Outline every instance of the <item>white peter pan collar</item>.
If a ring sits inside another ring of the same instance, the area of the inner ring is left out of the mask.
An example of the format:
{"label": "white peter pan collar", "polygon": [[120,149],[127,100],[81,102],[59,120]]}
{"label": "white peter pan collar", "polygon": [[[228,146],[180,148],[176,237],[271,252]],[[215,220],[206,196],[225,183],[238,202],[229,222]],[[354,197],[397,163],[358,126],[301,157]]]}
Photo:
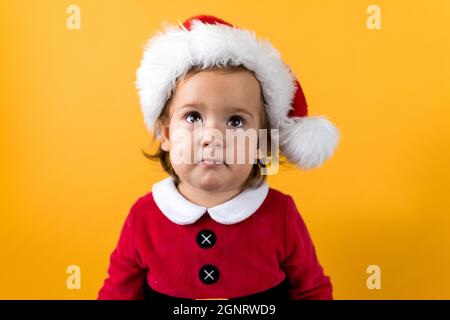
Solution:
{"label": "white peter pan collar", "polygon": [[228,225],[240,222],[251,216],[261,205],[265,199],[269,190],[269,186],[264,182],[258,188],[247,188],[229,201],[210,208],[204,207],[191,202],[180,193],[174,183],[173,177],[170,176],[152,185],[152,192],[153,197],[157,205],[162,212],[168,219],[177,224],[182,225],[191,224],[195,222],[208,211],[211,218],[217,222]]}

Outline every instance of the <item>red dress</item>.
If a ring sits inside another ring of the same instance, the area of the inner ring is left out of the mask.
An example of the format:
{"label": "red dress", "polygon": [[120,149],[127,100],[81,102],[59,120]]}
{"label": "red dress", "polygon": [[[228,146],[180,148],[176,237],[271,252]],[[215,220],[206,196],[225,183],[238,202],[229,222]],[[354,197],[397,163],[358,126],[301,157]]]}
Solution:
{"label": "red dress", "polygon": [[250,296],[273,288],[285,281],[289,283],[288,299],[332,299],[332,286],[329,277],[325,275],[317,257],[311,238],[291,196],[282,193],[264,184],[256,189],[247,189],[229,201],[212,208],[201,207],[189,201],[178,192],[172,178],[169,177],[153,185],[152,191],[138,199],[131,208],[123,227],[117,245],[110,258],[109,275],[98,294],[98,299],[144,299],[146,285],[155,292],[172,297],[194,299],[234,298]]}

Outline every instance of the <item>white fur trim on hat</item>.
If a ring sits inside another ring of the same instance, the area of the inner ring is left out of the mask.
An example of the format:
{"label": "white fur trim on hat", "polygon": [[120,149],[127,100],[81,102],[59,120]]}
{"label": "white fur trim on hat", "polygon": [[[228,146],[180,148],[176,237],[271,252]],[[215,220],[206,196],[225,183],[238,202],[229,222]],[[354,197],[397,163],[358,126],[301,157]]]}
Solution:
{"label": "white fur trim on hat", "polygon": [[237,65],[242,64],[247,68],[254,72],[262,87],[271,126],[278,128],[288,118],[287,114],[290,108],[291,102],[295,93],[295,77],[285,65],[281,58],[279,53],[268,41],[257,39],[254,32],[222,25],[205,24],[195,19],[190,31],[184,28],[165,24],[165,31],[150,39],[146,46],[141,64],[137,71],[137,77],[136,84],[139,91],[141,105],[147,127],[151,131],[165,104],[172,94],[177,78],[185,74],[192,66],[196,65],[206,69],[215,65],[223,65],[227,64]]}

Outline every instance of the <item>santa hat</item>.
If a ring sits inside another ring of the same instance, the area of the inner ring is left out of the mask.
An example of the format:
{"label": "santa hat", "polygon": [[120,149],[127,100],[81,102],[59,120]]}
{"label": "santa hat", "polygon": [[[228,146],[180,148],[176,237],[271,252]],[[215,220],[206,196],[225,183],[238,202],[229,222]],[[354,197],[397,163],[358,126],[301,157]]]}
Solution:
{"label": "santa hat", "polygon": [[279,128],[279,142],[280,152],[291,162],[304,169],[318,167],[332,155],[339,139],[339,131],[329,120],[322,116],[308,116],[307,104],[300,84],[291,70],[283,61],[280,54],[269,41],[257,38],[254,31],[238,28],[223,20],[213,16],[199,15],[190,18],[178,26],[163,24],[165,30],[150,38],[145,48],[141,64],[137,71],[136,85],[138,89],[145,124],[150,132],[154,130],[154,125],[163,110],[165,104],[172,94],[178,78],[188,72],[191,67],[198,66],[203,70],[213,66],[242,65],[253,72],[260,83],[266,104],[266,110],[271,128]]}

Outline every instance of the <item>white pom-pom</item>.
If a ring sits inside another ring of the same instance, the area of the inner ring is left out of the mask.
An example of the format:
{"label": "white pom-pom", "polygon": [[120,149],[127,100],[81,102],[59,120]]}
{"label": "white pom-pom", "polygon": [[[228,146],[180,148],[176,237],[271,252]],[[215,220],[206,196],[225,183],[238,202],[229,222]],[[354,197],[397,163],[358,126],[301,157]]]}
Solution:
{"label": "white pom-pom", "polygon": [[292,163],[306,170],[320,166],[326,160],[331,157],[337,145],[340,135],[338,129],[329,120],[322,116],[311,116],[307,117],[295,117],[291,118],[287,125],[280,129],[280,152]]}

